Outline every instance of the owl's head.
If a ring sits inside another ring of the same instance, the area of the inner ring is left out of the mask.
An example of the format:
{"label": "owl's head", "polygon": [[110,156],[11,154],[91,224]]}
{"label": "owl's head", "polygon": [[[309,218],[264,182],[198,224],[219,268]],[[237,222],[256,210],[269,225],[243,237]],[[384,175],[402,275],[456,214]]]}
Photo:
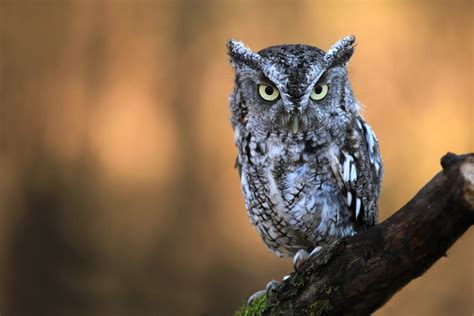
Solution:
{"label": "owl's head", "polygon": [[236,74],[235,87],[231,100],[232,124],[243,124],[254,131],[267,134],[274,131],[285,134],[294,135],[313,129],[334,127],[335,120],[341,121],[337,124],[341,127],[351,119],[359,110],[351,91],[347,76],[346,65],[353,53],[355,40],[355,36],[348,36],[343,38],[331,47],[327,53],[318,48],[304,45],[285,45],[273,46],[254,53],[242,42],[232,40],[228,41],[228,53]]}

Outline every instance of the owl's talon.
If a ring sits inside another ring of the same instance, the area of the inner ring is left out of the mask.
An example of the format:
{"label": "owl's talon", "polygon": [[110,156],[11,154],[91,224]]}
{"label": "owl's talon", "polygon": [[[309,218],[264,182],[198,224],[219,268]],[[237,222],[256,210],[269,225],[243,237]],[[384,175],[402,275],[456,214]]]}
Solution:
{"label": "owl's talon", "polygon": [[259,298],[263,295],[265,295],[276,288],[280,283],[278,281],[274,280],[273,280],[267,283],[265,290],[262,290],[258,291],[252,295],[251,295],[247,301],[248,306],[249,305],[254,301]]}
{"label": "owl's talon", "polygon": [[295,255],[293,258],[293,267],[296,272],[300,271],[302,267],[309,257],[309,253],[305,250],[304,249],[300,249]]}
{"label": "owl's talon", "polygon": [[273,280],[271,281],[267,284],[265,291],[267,292],[267,293],[276,288],[280,283],[278,281],[274,280]]}
{"label": "owl's talon", "polygon": [[309,255],[309,257],[312,257],[318,253],[319,253],[319,251],[323,248],[319,246],[316,246],[311,252]]}
{"label": "owl's talon", "polygon": [[252,295],[251,295],[247,301],[247,305],[251,305],[253,301],[254,302],[257,299],[266,294],[266,290],[262,290],[258,291]]}

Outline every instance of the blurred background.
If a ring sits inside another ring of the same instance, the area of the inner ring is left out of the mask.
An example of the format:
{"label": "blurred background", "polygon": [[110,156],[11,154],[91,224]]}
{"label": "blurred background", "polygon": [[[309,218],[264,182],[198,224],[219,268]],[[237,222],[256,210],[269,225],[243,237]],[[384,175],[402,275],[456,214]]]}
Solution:
{"label": "blurred background", "polygon": [[[16,315],[232,315],[241,302],[272,279],[279,279],[291,271],[290,260],[277,258],[266,248],[247,219],[237,173],[234,168],[235,151],[227,101],[233,85],[233,72],[227,61],[225,45],[227,38],[243,39],[253,50],[280,43],[306,43],[326,50],[340,37],[354,33],[359,41],[349,68],[352,85],[359,100],[365,105],[364,114],[379,138],[386,169],[380,204],[381,221],[401,207],[440,170],[439,159],[445,152],[465,153],[473,150],[473,17],[473,1],[216,1],[27,1],[1,0],[0,5],[0,313],[5,316]],[[474,229],[470,229],[426,274],[410,283],[374,315],[472,315],[474,311]]]}

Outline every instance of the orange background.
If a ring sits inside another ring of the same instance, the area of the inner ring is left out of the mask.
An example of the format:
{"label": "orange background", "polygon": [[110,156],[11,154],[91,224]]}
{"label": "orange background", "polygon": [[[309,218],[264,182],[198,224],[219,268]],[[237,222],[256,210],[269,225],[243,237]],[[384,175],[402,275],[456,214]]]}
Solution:
{"label": "orange background", "polygon": [[[0,314],[7,315],[231,315],[241,301],[273,279],[279,280],[291,270],[290,260],[277,258],[266,249],[247,219],[237,173],[233,168],[236,151],[229,119],[228,100],[233,84],[233,72],[227,61],[225,42],[231,37],[243,40],[254,50],[281,43],[306,43],[326,49],[343,35],[356,34],[358,44],[349,66],[350,78],[356,95],[364,106],[364,115],[378,135],[386,169],[380,204],[381,221],[405,204],[440,168],[439,159],[445,152],[465,153],[473,150],[473,1],[239,1],[24,1],[4,0],[0,2]],[[470,229],[429,271],[402,290],[374,315],[472,315],[474,311],[474,229]]]}

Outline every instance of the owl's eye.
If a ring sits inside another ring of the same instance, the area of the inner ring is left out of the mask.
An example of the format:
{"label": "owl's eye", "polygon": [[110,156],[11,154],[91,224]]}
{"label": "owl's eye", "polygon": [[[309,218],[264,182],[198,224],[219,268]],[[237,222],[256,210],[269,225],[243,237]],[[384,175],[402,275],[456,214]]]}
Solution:
{"label": "owl's eye", "polygon": [[328,91],[328,84],[316,84],[313,89],[310,96],[311,99],[316,101],[321,100],[327,95]]}
{"label": "owl's eye", "polygon": [[259,94],[264,100],[268,101],[272,101],[276,100],[279,96],[280,94],[277,88],[273,87],[275,86],[261,84],[258,88]]}

